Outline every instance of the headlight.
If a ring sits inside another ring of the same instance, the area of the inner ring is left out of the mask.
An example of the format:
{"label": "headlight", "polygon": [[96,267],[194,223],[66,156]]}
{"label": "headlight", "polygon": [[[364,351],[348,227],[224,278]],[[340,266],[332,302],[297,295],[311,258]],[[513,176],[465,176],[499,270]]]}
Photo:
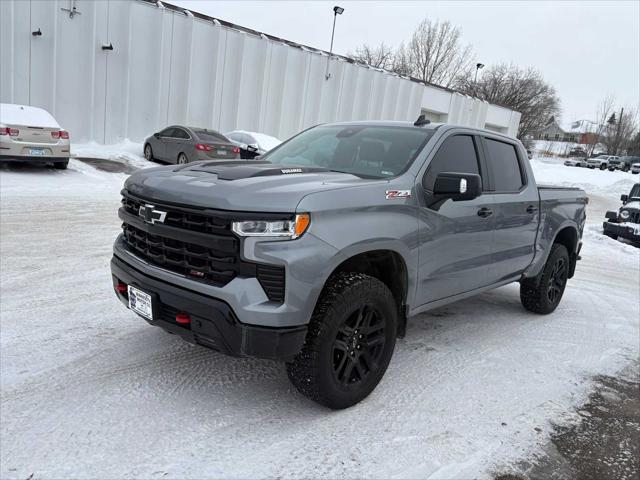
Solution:
{"label": "headlight", "polygon": [[620,216],[623,220],[627,220],[630,216],[630,214],[628,210],[624,210],[620,211]]}
{"label": "headlight", "polygon": [[232,231],[241,236],[277,237],[281,237],[291,239],[295,239],[301,236],[307,229],[310,223],[310,215],[306,213],[295,215],[294,219],[286,220],[271,221],[255,220],[241,221],[232,223]]}

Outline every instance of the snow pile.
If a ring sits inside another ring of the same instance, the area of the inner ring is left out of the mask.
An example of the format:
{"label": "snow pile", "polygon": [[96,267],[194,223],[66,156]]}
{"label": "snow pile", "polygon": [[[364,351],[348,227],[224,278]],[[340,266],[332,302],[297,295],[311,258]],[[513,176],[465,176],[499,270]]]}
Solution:
{"label": "snow pile", "polygon": [[533,158],[531,163],[537,183],[542,184],[570,187],[578,187],[586,190],[588,194],[608,195],[617,199],[622,193],[628,193],[632,186],[640,180],[640,176],[618,170],[612,172],[605,170],[583,168],[563,165],[564,159],[553,157],[548,158]]}
{"label": "snow pile", "polygon": [[109,145],[104,145],[93,142],[80,144],[76,143],[71,143],[71,150],[72,156],[79,158],[91,158],[104,159],[126,163],[137,168],[148,168],[158,165],[148,161],[143,157],[143,147],[142,143],[133,142],[127,139],[120,143]]}
{"label": "snow pile", "polygon": [[11,104],[0,103],[0,123],[7,125],[24,126],[29,126],[60,129],[61,127],[52,115],[45,110],[37,107]]}

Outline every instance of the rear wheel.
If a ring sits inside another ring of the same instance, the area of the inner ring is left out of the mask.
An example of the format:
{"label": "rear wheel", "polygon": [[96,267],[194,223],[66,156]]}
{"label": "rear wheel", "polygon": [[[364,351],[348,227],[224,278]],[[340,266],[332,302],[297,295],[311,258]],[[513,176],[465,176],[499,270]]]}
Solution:
{"label": "rear wheel", "polygon": [[378,279],[359,273],[341,273],[329,280],[317,305],[311,320],[303,349],[293,361],[287,364],[287,373],[294,386],[307,397],[332,409],[343,409],[358,403],[371,393],[384,375],[394,350],[398,323],[396,303],[389,289]]}
{"label": "rear wheel", "polygon": [[144,148],[144,156],[146,160],[150,161],[154,161],[153,153],[151,145],[147,143]]}
{"label": "rear wheel", "polygon": [[554,311],[560,302],[566,286],[569,272],[569,256],[566,247],[560,244],[554,244],[538,282],[538,278],[522,281],[520,287],[520,292],[521,302],[524,308],[535,313],[544,314],[548,314]]}
{"label": "rear wheel", "polygon": [[184,164],[188,163],[188,160],[185,154],[184,153],[180,153],[177,159],[177,164]]}
{"label": "rear wheel", "polygon": [[54,162],[53,166],[54,166],[55,169],[67,169],[68,167],[69,160],[67,159],[65,159],[67,160]]}
{"label": "rear wheel", "polygon": [[601,169],[599,170],[604,170],[608,167],[604,164],[601,164],[599,168]]}

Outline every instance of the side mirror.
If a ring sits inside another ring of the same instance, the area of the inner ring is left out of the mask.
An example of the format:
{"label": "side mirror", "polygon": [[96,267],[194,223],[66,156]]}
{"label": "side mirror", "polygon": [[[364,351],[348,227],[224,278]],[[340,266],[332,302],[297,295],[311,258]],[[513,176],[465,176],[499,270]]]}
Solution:
{"label": "side mirror", "polygon": [[259,150],[257,145],[255,144],[248,144],[246,147],[247,150],[251,152],[256,152]]}
{"label": "side mirror", "polygon": [[628,200],[628,195],[624,194],[620,196],[620,198],[623,203],[626,203]]}
{"label": "side mirror", "polygon": [[153,136],[157,139],[161,138],[160,137],[160,133],[154,133],[154,134]]}
{"label": "side mirror", "polygon": [[607,211],[605,215],[605,218],[608,220],[612,220],[616,221],[618,217],[618,213],[614,211]]}
{"label": "side mirror", "polygon": [[482,181],[480,176],[475,174],[448,172],[441,172],[436,177],[433,189],[435,197],[450,198],[454,201],[472,200],[478,197],[482,194]]}

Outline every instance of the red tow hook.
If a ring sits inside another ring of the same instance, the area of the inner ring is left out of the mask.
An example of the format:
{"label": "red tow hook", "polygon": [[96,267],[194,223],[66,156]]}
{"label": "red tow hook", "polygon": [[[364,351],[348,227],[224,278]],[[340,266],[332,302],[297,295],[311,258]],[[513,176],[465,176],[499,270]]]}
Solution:
{"label": "red tow hook", "polygon": [[178,313],[175,318],[176,322],[180,324],[190,324],[191,320],[190,315],[183,313]]}
{"label": "red tow hook", "polygon": [[128,292],[128,288],[126,284],[122,283],[118,283],[115,287],[116,291],[121,294],[124,294]]}

